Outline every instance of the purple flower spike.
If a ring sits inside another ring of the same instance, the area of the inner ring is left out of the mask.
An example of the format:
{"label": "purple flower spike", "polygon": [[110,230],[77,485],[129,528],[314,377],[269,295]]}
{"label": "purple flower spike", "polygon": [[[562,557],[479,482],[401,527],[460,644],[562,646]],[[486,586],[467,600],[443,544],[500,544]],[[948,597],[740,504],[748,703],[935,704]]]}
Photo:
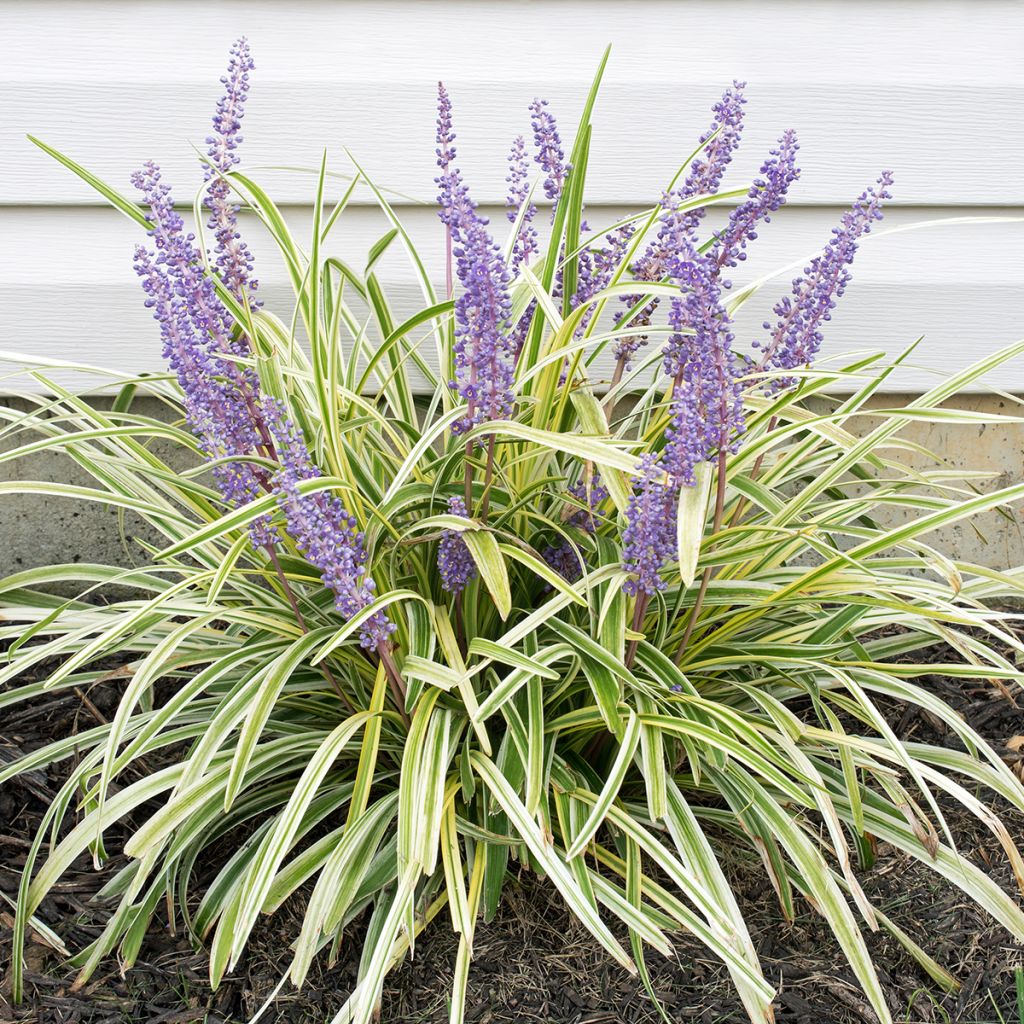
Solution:
{"label": "purple flower spike", "polygon": [[[813,361],[822,343],[822,324],[830,320],[832,311],[851,280],[850,268],[857,250],[859,237],[870,232],[873,223],[882,218],[882,202],[891,198],[892,172],[884,171],[874,187],[866,189],[842,219],[822,253],[805,268],[804,275],[794,279],[791,296],[783,297],[773,309],[779,319],[773,328],[767,321],[763,326],[769,333],[768,343],[754,343],[754,348],[765,348],[758,369],[790,370]],[[771,383],[770,391],[790,385],[792,378],[780,378]]]}
{"label": "purple flower spike", "polygon": [[570,167],[566,164],[555,117],[546,109],[549,101],[537,98],[530,106],[531,121],[537,153],[536,160],[545,172],[544,186],[545,194],[553,204],[552,217],[553,217]]}
{"label": "purple flower spike", "polygon": [[684,377],[675,387],[670,408],[670,420],[665,432],[666,442],[662,457],[665,470],[677,485],[691,487],[696,485],[695,467],[707,458],[708,450],[703,430],[702,418],[698,400],[698,391]]}
{"label": "purple flower spike", "polygon": [[[477,576],[477,568],[467,545],[460,532],[456,530],[445,530],[439,543],[437,563],[443,589],[451,594],[461,594],[468,582]],[[464,500],[458,497],[453,497],[448,500],[448,513],[455,515],[470,518]]]}
{"label": "purple flower spike", "polygon": [[237,221],[238,205],[232,202],[230,185],[222,178],[240,161],[236,150],[243,140],[240,132],[245,103],[249,89],[249,73],[254,67],[247,40],[243,36],[233,45],[227,73],[221,80],[226,92],[219,101],[213,120],[213,134],[207,138],[209,162],[206,168],[205,179],[209,184],[204,204],[210,212],[209,227],[214,233],[216,265],[219,276],[234,297],[240,302],[248,301],[250,306],[259,306],[254,297],[258,284],[250,277],[254,264],[251,252],[239,234]]}
{"label": "purple flower spike", "polygon": [[486,229],[486,222],[472,211],[462,230],[466,242],[455,250],[458,275],[464,290],[456,302],[455,387],[469,406],[468,413],[458,426],[462,432],[477,424],[508,417],[513,409],[514,353],[509,345],[508,326],[511,310],[508,272],[501,254]]}
{"label": "purple flower spike", "polygon": [[[691,163],[686,180],[680,188],[663,196],[661,226],[657,238],[650,242],[633,269],[636,280],[657,282],[667,275],[669,263],[676,251],[675,243],[678,238],[687,236],[696,229],[704,215],[704,208],[681,212],[678,207],[689,199],[716,192],[740,140],[743,128],[744,83],[736,81],[713,107],[714,120],[700,140],[703,150]],[[630,319],[628,326],[638,328],[639,334],[621,338],[615,346],[615,356],[628,369],[631,358],[648,341],[641,329],[649,325],[657,303],[655,299]],[[622,301],[631,307],[641,299],[640,295],[624,296]],[[626,314],[621,311],[615,319],[618,324]]]}
{"label": "purple flower spike", "polygon": [[760,222],[769,223],[772,215],[785,203],[789,186],[799,178],[800,172],[795,163],[799,147],[793,130],[787,130],[762,166],[761,177],[754,182],[748,194],[748,199],[734,210],[725,229],[717,237],[712,257],[719,272],[724,267],[733,267],[745,260],[747,242],[757,239],[757,230]]}
{"label": "purple flower spike", "polygon": [[[528,159],[524,139],[520,135],[514,142],[509,155],[510,174],[506,179],[509,186],[509,191],[506,203],[508,220],[514,225],[528,199],[530,191],[528,180]],[[538,247],[537,233],[532,223],[536,213],[536,206],[530,202],[526,207],[511,254],[510,271],[514,275],[522,263],[527,262]]]}
{"label": "purple flower spike", "polygon": [[676,381],[686,386],[677,411],[687,408],[685,427],[691,433],[696,427],[697,439],[687,442],[696,445],[697,461],[710,460],[716,451],[731,447],[743,428],[742,391],[739,381],[740,368],[732,349],[733,338],[728,317],[721,302],[721,293],[713,261],[698,253],[691,240],[681,243],[679,252],[670,269],[683,294],[673,300],[669,320],[676,333],[667,342],[664,353],[664,371]]}
{"label": "purple flower spike", "polygon": [[[321,473],[312,460],[304,441],[280,403],[269,398],[263,403],[266,421],[275,438],[281,467],[273,478],[272,485],[285,516],[290,534],[307,560],[320,571],[323,583],[334,592],[336,609],[346,620],[356,615],[374,599],[375,584],[365,569],[366,555],[363,535],[339,499],[322,490],[303,496],[298,489],[301,481],[320,477]],[[386,643],[396,628],[380,610],[364,622],[360,630],[361,647],[375,649]]]}
{"label": "purple flower spike", "polygon": [[632,575],[624,585],[625,592],[631,596],[642,595],[650,596],[666,587],[660,573],[662,568],[676,551],[676,523],[678,512],[678,488],[664,482],[662,468],[657,454],[649,453],[643,457],[626,514],[628,524],[622,535],[623,551],[623,569]]}
{"label": "purple flower spike", "polygon": [[439,88],[438,144],[440,217],[451,234],[457,274],[463,289],[455,304],[456,328],[455,358],[456,378],[450,385],[468,404],[468,414],[452,428],[457,432],[465,432],[477,424],[507,417],[512,412],[515,351],[508,330],[511,308],[509,293],[510,277],[502,253],[489,234],[486,219],[479,215],[453,162],[454,155],[450,100],[442,84]]}
{"label": "purple flower spike", "polygon": [[216,293],[215,285],[204,273],[200,254],[194,243],[194,234],[185,232],[183,220],[175,210],[169,187],[162,181],[159,167],[151,161],[131,177],[132,183],[140,190],[149,209],[148,216],[151,226],[149,235],[155,245],[157,260],[174,279],[179,296],[183,299],[197,335],[217,351],[229,358],[223,358],[220,372],[233,378],[240,386],[247,383],[246,376],[230,356],[247,354],[248,347],[244,340],[237,342],[231,337],[232,320]]}
{"label": "purple flower spike", "polygon": [[679,194],[681,199],[717,191],[732,156],[739,144],[743,128],[743,106],[746,102],[743,92],[746,82],[734,81],[732,87],[725,90],[722,97],[713,107],[714,120],[708,130],[700,139],[700,143],[704,148],[691,165],[686,183]]}
{"label": "purple flower spike", "polygon": [[440,206],[442,222],[452,230],[454,226],[448,221],[456,216],[455,211],[461,210],[469,200],[459,172],[453,165],[456,154],[454,143],[456,137],[452,127],[451,102],[445,86],[439,81],[438,86],[438,111],[436,139],[437,143],[436,154],[440,175],[435,181],[439,187],[438,202]]}
{"label": "purple flower spike", "polygon": [[[200,255],[173,204],[170,188],[163,182],[158,165],[150,162],[131,179],[142,192],[149,208],[150,234],[156,252],[138,246],[135,251],[135,268],[147,297],[146,304],[160,325],[164,357],[176,375],[183,394],[188,421],[208,459],[229,461],[216,466],[213,473],[226,503],[235,506],[247,503],[266,491],[266,476],[247,459],[266,447],[258,432],[254,403],[259,393],[255,377],[242,372],[230,357],[237,351],[230,338],[230,320],[208,278],[202,273]],[[276,535],[266,516],[250,524],[250,535],[256,547],[273,542]]]}
{"label": "purple flower spike", "polygon": [[[633,224],[627,224],[605,236],[605,245],[581,250],[577,261],[578,275],[578,285],[572,304],[574,309],[607,287],[624,256],[635,230]],[[585,314],[575,332],[577,338],[582,335],[593,315],[593,306]]]}
{"label": "purple flower spike", "polygon": [[[260,441],[244,400],[236,388],[219,377],[217,367],[203,340],[197,337],[183,300],[176,292],[175,281],[143,246],[135,249],[135,267],[147,297],[146,304],[160,325],[164,358],[175,373],[182,390],[188,425],[198,439],[205,455],[212,460],[239,459],[218,464],[212,472],[225,502],[231,506],[243,505],[261,496],[266,490],[266,475],[255,464],[243,460],[257,452]],[[254,546],[259,547],[275,542],[276,533],[268,517],[261,517],[249,525]]]}
{"label": "purple flower spike", "polygon": [[247,39],[243,36],[236,41],[231,49],[227,74],[221,78],[221,84],[225,86],[225,93],[218,103],[213,122],[214,134],[206,139],[210,148],[208,152],[213,166],[222,172],[226,172],[240,161],[235,151],[243,139],[239,133],[249,86],[249,74],[255,67],[250,51]]}
{"label": "purple flower spike", "polygon": [[[518,136],[514,142],[509,155],[510,174],[506,179],[510,187],[506,203],[509,222],[515,223],[524,204],[528,202],[530,188],[528,183],[529,171],[529,161],[523,136]],[[510,275],[515,276],[523,264],[528,262],[539,247],[538,234],[533,224],[537,207],[530,201],[523,215],[518,234],[513,246],[509,265]],[[533,316],[535,303],[531,302],[513,327],[509,343],[515,360],[522,347]]]}

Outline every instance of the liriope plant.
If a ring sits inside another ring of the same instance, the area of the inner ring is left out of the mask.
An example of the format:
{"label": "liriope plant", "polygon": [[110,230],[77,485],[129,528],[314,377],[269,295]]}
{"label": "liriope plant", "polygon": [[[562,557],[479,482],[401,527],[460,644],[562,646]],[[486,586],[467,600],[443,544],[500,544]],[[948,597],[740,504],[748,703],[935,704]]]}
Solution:
{"label": "liriope plant", "polygon": [[[526,141],[512,145],[508,227],[485,222],[457,168],[450,99],[441,88],[438,120],[439,200],[448,267],[426,267],[386,192],[355,161],[339,195],[324,163],[317,178],[311,236],[297,239],[270,195],[238,165],[239,130],[252,62],[244,39],[233,50],[189,234],[155,163],[135,175],[141,205],[38,141],[139,226],[135,265],[161,334],[168,372],[141,376],[84,368],[117,397],[101,404],[58,383],[74,360],[26,361],[28,412],[3,409],[4,461],[57,450],[92,479],[88,487],[18,479],[0,485],[5,493],[68,495],[142,517],[160,539],[137,568],[74,563],[24,571],[2,581],[3,708],[44,694],[120,679],[121,699],[111,721],[33,752],[0,771],[0,781],[52,764],[69,771],[27,857],[17,904],[12,981],[21,1000],[23,935],[61,874],[86,851],[102,866],[112,825],[127,822],[126,865],[105,883],[112,912],[99,938],[73,958],[85,981],[109,955],[131,965],[155,916],[168,915],[208,952],[213,985],[238,964],[257,920],[297,895],[304,908],[285,981],[301,985],[315,957],[334,958],[357,917],[367,922],[356,984],[336,1021],[372,1021],[387,973],[403,961],[425,927],[452,927],[459,936],[450,1019],[461,1021],[477,923],[495,914],[510,869],[544,875],[611,958],[653,990],[644,953],[671,954],[675,934],[687,931],[724,963],[752,1022],[772,1021],[773,992],[719,858],[745,848],[760,859],[786,919],[805,901],[828,922],[880,1020],[891,1018],[863,933],[889,930],[941,987],[958,982],[867,898],[861,884],[879,840],[930,867],[1024,940],[1020,905],[957,850],[939,799],[957,801],[997,834],[1021,883],[1024,863],[988,798],[1024,810],[1023,787],[988,744],[917,679],[928,674],[1019,682],[1014,656],[1024,652],[1000,606],[1022,591],[1021,569],[993,570],[950,557],[928,543],[935,530],[1024,498],[1024,482],[983,493],[980,474],[913,466],[922,451],[900,432],[909,421],[992,422],[998,418],[949,409],[948,399],[1024,348],[1021,342],[947,379],[900,410],[868,405],[901,360],[865,354],[840,367],[817,359],[825,321],[848,283],[857,244],[880,216],[892,176],[867,189],[776,307],[760,338],[734,337],[734,313],[772,279],[738,287],[725,280],[798,177],[796,136],[784,132],[750,189],[721,187],[743,127],[743,85],[727,89],[706,132],[656,206],[591,231],[584,221],[584,187],[599,71],[567,153],[545,102],[529,108],[538,180]],[[295,295],[291,310],[261,305],[238,208],[276,244]],[[390,226],[359,271],[330,253],[356,192],[375,203]],[[891,701],[927,708],[961,741],[961,749],[900,742],[885,718]],[[389,250],[403,252],[424,301],[406,320],[397,317],[374,267]],[[704,212],[731,201],[726,227],[710,233]],[[140,397],[155,397],[171,415],[155,418]],[[78,597],[53,597],[52,583],[79,587]]]}

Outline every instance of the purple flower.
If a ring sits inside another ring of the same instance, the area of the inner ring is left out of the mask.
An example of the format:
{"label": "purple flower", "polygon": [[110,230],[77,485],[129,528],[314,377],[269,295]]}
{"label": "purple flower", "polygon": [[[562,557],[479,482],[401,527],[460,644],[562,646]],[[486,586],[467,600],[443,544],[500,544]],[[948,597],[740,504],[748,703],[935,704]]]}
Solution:
{"label": "purple flower", "polygon": [[[528,160],[524,139],[519,135],[515,140],[509,155],[510,172],[506,180],[509,186],[509,191],[506,203],[508,220],[514,225],[528,199],[530,191],[528,180]],[[532,223],[536,213],[536,206],[530,202],[526,207],[512,250],[510,266],[511,274],[515,274],[521,264],[528,262],[532,254],[537,250],[538,242],[537,232]]]}
{"label": "purple flower", "polygon": [[666,442],[662,458],[665,469],[676,485],[691,487],[696,484],[695,467],[707,459],[709,453],[703,428],[701,412],[697,398],[698,390],[684,377],[675,385],[671,402],[669,423],[665,432]]}
{"label": "purple flower", "polygon": [[659,456],[649,452],[642,459],[626,514],[627,526],[622,535],[623,555],[623,569],[631,575],[624,585],[625,592],[632,596],[643,594],[649,597],[666,586],[660,574],[662,567],[676,551],[676,523],[678,512],[678,488],[671,481],[665,482]]}
{"label": "purple flower", "polygon": [[[622,261],[629,244],[635,232],[635,227],[631,224],[627,224],[604,236],[604,246],[583,249],[579,255],[577,263],[578,282],[572,305],[573,309],[586,302],[609,285],[614,274]],[[584,315],[574,335],[578,338],[582,335],[593,315],[593,306]]]}
{"label": "purple flower", "polygon": [[[730,448],[743,429],[742,389],[739,380],[741,369],[732,350],[733,337],[728,316],[721,302],[721,292],[714,264],[710,258],[700,254],[691,240],[681,240],[678,253],[670,268],[671,277],[680,285],[682,295],[673,299],[669,319],[675,332],[666,343],[663,362],[665,372],[683,389],[673,408],[679,433],[685,430],[697,462],[710,460],[717,451]],[[689,483],[690,475],[680,469],[680,479]]]}
{"label": "purple flower", "polygon": [[[563,539],[556,545],[548,545],[541,553],[542,557],[546,563],[568,583],[574,583],[582,577],[582,571],[579,554],[569,540]],[[544,589],[549,590],[553,588],[546,584]]]}
{"label": "purple flower", "polygon": [[666,344],[663,357],[665,372],[674,379],[673,393],[664,451],[659,455],[648,453],[640,465],[627,513],[627,528],[623,534],[623,565],[632,575],[625,585],[627,594],[648,596],[665,587],[659,571],[675,550],[675,527],[680,487],[695,485],[695,465],[713,458],[718,453],[735,449],[744,428],[740,368],[731,349],[733,338],[728,317],[722,305],[715,262],[699,253],[691,237],[681,235],[669,272],[683,293],[671,303],[670,322],[675,332]]}
{"label": "purple flower", "polygon": [[712,255],[713,261],[719,271],[724,267],[733,267],[746,259],[746,244],[757,238],[757,229],[760,222],[770,223],[770,216],[785,203],[788,187],[799,178],[800,170],[794,164],[799,147],[793,130],[787,130],[762,166],[761,177],[754,182],[744,203],[734,209],[724,230],[717,235]]}
{"label": "purple flower", "polygon": [[743,92],[747,83],[734,80],[732,88],[727,88],[718,102],[713,107],[714,121],[698,142],[704,148],[691,164],[686,182],[678,194],[681,199],[716,192],[732,157],[739,144],[743,128],[743,106],[746,102]]}
{"label": "purple flower", "polygon": [[196,333],[212,351],[218,351],[222,356],[220,372],[234,379],[240,387],[252,387],[253,383],[231,357],[243,354],[231,336],[233,321],[217,294],[213,283],[204,271],[201,254],[194,244],[195,235],[185,232],[183,220],[174,208],[169,186],[163,183],[159,167],[151,161],[131,176],[132,182],[142,193],[149,210],[147,217],[151,224],[149,235],[156,248],[156,262],[174,279],[176,292],[183,300]]}
{"label": "purple flower", "polygon": [[[659,282],[668,272],[668,265],[675,252],[675,241],[692,233],[697,227],[704,214],[704,208],[682,211],[678,206],[697,196],[715,193],[719,187],[726,168],[739,144],[743,128],[744,83],[736,81],[713,107],[714,121],[700,140],[703,150],[691,163],[686,180],[680,188],[663,196],[661,224],[657,238],[651,241],[633,268],[634,277],[640,281]],[[619,339],[615,348],[615,356],[628,369],[631,358],[648,340],[641,330],[650,324],[658,300],[653,300],[630,318],[627,326],[639,328],[640,333]],[[640,302],[641,294],[622,298],[630,308]],[[628,314],[621,311],[615,319],[619,324]]]}
{"label": "purple flower", "polygon": [[[335,608],[346,619],[353,617],[374,600],[375,583],[366,571],[366,555],[363,535],[339,499],[325,491],[302,495],[299,490],[300,481],[321,477],[301,436],[279,402],[267,397],[264,403],[265,419],[276,440],[280,468],[273,477],[272,486],[298,549],[312,565],[320,571],[323,584],[335,593]],[[365,620],[360,629],[361,647],[375,649],[386,643],[396,627],[381,610]]]}
{"label": "purple flower", "polygon": [[509,272],[500,250],[487,231],[487,220],[478,214],[458,171],[453,165],[454,152],[450,102],[444,87],[440,85],[438,126],[439,198],[442,221],[451,233],[457,274],[463,289],[455,304],[456,340],[454,349],[456,377],[450,384],[468,404],[467,415],[452,428],[457,432],[465,432],[477,424],[507,417],[512,412],[515,351],[508,330],[511,311],[509,292]]}
{"label": "purple flower", "polygon": [[[813,361],[822,341],[822,324],[828,321],[839,297],[843,295],[851,277],[850,267],[857,251],[859,238],[870,231],[873,222],[882,219],[881,203],[891,197],[892,172],[884,171],[873,188],[869,186],[843,218],[823,252],[806,267],[803,276],[793,280],[792,294],[781,299],[774,307],[778,320],[774,327],[765,321],[764,327],[769,333],[768,343],[754,342],[754,348],[764,348],[758,369],[790,370]],[[791,384],[791,378],[780,378],[771,383],[770,391]]]}
{"label": "purple flower", "polygon": [[210,148],[208,152],[214,167],[224,174],[240,161],[235,151],[243,140],[239,133],[249,86],[248,75],[255,67],[246,37],[242,36],[231,47],[227,74],[221,78],[221,84],[225,86],[225,93],[218,103],[212,122],[214,134],[206,139]]}
{"label": "purple flower", "polygon": [[[439,545],[437,563],[443,589],[452,594],[460,594],[469,581],[477,576],[477,568],[467,545],[459,530],[444,530]],[[469,519],[469,514],[463,499],[458,497],[451,497],[448,501],[448,513]]]}
{"label": "purple flower", "polygon": [[[234,353],[229,332],[230,319],[202,271],[200,255],[174,206],[169,186],[163,183],[158,166],[151,162],[131,177],[149,205],[150,236],[156,248],[153,253],[140,246],[135,249],[135,268],[147,297],[146,304],[160,325],[164,357],[174,372],[181,388],[188,422],[208,459],[222,460],[213,471],[224,500],[231,506],[243,505],[261,495],[267,488],[266,474],[250,461],[254,454],[273,454],[259,432],[255,405],[259,388],[254,376],[242,373],[232,359]],[[250,523],[250,533],[255,547],[272,543],[277,536],[267,516]]]}
{"label": "purple flower", "polygon": [[[595,513],[598,508],[609,496],[608,490],[601,482],[599,474],[595,472],[589,481],[584,479],[569,487],[569,494],[583,506],[575,509],[567,519],[568,525],[583,530],[590,535],[596,531]],[[558,544],[547,546],[541,553],[545,561],[568,582],[573,583],[583,575],[579,555],[568,539],[563,538]]]}
{"label": "purple flower", "polygon": [[[553,221],[569,167],[565,162],[556,120],[547,109],[547,101],[538,98],[530,105],[531,121],[537,151],[535,159],[545,172],[544,187],[545,194],[553,203],[551,217]],[[511,187],[508,201],[509,219],[513,221],[529,192],[527,184],[528,166],[524,140],[520,137],[516,141],[509,156],[511,172],[508,181]],[[538,235],[532,224],[537,209],[532,203],[528,209],[518,238],[514,244],[510,268],[513,275],[538,247]],[[535,314],[536,302],[531,300],[511,331],[510,344],[513,358],[517,360]],[[560,295],[561,272],[559,271],[554,296]],[[510,209],[515,202],[515,213]]]}
{"label": "purple flower", "polygon": [[438,82],[438,90],[437,147],[436,151],[438,166],[441,173],[435,181],[439,188],[438,200],[441,220],[450,231],[454,232],[458,227],[462,209],[470,203],[467,190],[461,179],[461,174],[453,164],[456,154],[454,143],[456,136],[452,128],[451,103],[450,98],[443,83]]}
{"label": "purple flower", "polygon": [[205,180],[209,183],[204,204],[210,212],[209,226],[214,233],[217,274],[238,302],[248,301],[250,305],[258,305],[253,296],[258,283],[250,278],[254,263],[251,252],[239,234],[237,221],[238,207],[230,198],[231,189],[224,176],[240,161],[236,151],[242,140],[240,130],[249,84],[249,73],[254,67],[246,38],[242,37],[233,45],[227,74],[220,79],[226,91],[219,101],[213,120],[213,133],[207,138],[209,162],[205,172]]}
{"label": "purple flower", "polygon": [[536,98],[530,106],[531,120],[535,144],[538,152],[535,159],[545,172],[544,186],[545,194],[553,203],[552,218],[557,207],[569,169],[565,161],[556,120],[547,109],[548,101]]}
{"label": "purple flower", "polygon": [[600,506],[609,496],[609,491],[603,484],[598,473],[594,472],[588,483],[586,478],[569,487],[569,494],[580,502],[583,507],[575,510],[569,517],[567,521],[572,526],[580,528],[589,533],[594,533],[596,528],[595,513]]}

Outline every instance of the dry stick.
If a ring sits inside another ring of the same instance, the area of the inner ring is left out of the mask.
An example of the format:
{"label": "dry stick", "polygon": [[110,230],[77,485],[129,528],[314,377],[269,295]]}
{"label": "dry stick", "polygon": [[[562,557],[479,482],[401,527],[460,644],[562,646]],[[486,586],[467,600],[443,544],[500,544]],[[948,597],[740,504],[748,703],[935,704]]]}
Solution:
{"label": "dry stick", "polygon": [[464,460],[464,500],[468,515],[472,516],[472,489],[473,475],[471,462],[472,446],[472,440],[466,442]]}
{"label": "dry stick", "polygon": [[[636,596],[632,625],[633,632],[640,632],[640,628],[650,600],[649,596],[645,593],[641,593]],[[634,660],[639,641],[634,639],[630,641],[626,656],[625,663],[627,668],[631,668]]]}
{"label": "dry stick", "polygon": [[493,474],[496,435],[490,434],[488,442],[484,486],[482,502],[480,513],[480,518],[486,522],[488,513]]}
{"label": "dry stick", "polygon": [[393,698],[402,720],[408,730],[412,722],[406,710],[406,687],[392,656],[392,653],[387,641],[381,641],[377,647],[377,651],[386,672]]}
{"label": "dry stick", "polygon": [[[687,623],[684,635],[674,660],[677,667],[680,663],[694,628],[710,582],[712,567],[708,566],[704,571],[699,591]],[[712,535],[717,534],[721,527],[724,512],[726,481],[726,466],[727,452],[726,448],[720,448],[718,455],[718,474],[715,512]]]}
{"label": "dry stick", "polygon": [[[275,550],[271,544],[267,544],[265,547],[297,621],[304,634],[308,635],[310,631],[299,608],[296,598],[284,574]],[[356,709],[352,702],[343,690],[325,663],[321,663],[320,668],[325,678],[348,709],[354,714]]]}
{"label": "dry stick", "polygon": [[617,360],[606,397],[605,415],[609,424],[612,422],[613,415],[616,403],[615,391],[618,385],[620,384],[625,371],[626,357],[621,355]]}

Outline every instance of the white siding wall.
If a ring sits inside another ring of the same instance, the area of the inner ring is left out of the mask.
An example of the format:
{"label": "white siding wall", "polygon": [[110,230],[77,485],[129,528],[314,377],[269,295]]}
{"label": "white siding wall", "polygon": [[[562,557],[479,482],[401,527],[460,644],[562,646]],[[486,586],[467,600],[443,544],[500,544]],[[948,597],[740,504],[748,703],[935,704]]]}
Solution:
{"label": "white siding wall", "polygon": [[[201,176],[191,145],[201,147],[232,38],[246,32],[258,61],[245,126],[245,164],[313,167],[325,145],[334,170],[345,172],[347,146],[380,182],[397,191],[411,231],[440,270],[440,231],[431,210],[435,81],[443,76],[454,98],[463,172],[482,204],[501,204],[508,141],[528,127],[527,102],[546,95],[569,136],[600,53],[612,41],[613,54],[595,116],[587,217],[593,226],[609,222],[624,209],[654,200],[707,123],[709,106],[732,77],[748,79],[747,134],[729,182],[746,184],[779,131],[792,125],[801,137],[803,175],[790,205],[760,239],[737,282],[802,259],[821,246],[846,205],[886,166],[896,171],[896,194],[887,227],[938,219],[986,218],[986,223],[956,223],[873,238],[858,256],[855,281],[827,336],[829,352],[901,347],[924,334],[914,364],[892,387],[916,388],[972,358],[1024,337],[1024,223],[1024,164],[1024,3],[986,0],[721,2],[565,0],[558,2],[268,2],[0,2],[0,349],[140,370],[158,366],[158,342],[129,263],[137,228],[100,204],[87,187],[24,140],[26,131],[38,135],[128,192],[127,175],[146,157],[160,161],[181,199],[190,197]],[[338,254],[357,263],[384,226],[364,200],[332,243]],[[262,174],[298,225],[309,222],[310,175],[277,170]],[[254,237],[265,299],[287,312],[284,274]],[[750,337],[792,274],[786,273],[743,314],[741,336]],[[381,269],[400,306],[415,301],[411,278],[397,259]],[[1023,359],[993,376],[992,384],[1024,390]]]}

